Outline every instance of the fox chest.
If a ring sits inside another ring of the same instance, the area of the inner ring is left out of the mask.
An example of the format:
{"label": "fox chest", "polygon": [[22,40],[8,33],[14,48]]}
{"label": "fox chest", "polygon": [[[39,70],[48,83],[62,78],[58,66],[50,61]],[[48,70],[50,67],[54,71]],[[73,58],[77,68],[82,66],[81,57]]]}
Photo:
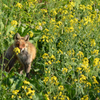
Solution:
{"label": "fox chest", "polygon": [[21,53],[17,55],[18,60],[22,63],[27,64],[31,62],[31,58],[30,60],[31,56],[27,53],[29,52],[24,52],[26,53]]}

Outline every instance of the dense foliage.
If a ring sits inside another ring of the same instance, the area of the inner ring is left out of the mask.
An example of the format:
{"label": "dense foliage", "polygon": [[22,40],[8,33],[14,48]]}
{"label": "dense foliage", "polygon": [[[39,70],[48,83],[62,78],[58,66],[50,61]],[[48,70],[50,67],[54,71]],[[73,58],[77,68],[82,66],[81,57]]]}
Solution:
{"label": "dense foliage", "polygon": [[[30,34],[30,42],[34,44],[37,50],[37,54],[36,58],[33,62],[32,67],[30,74],[31,78],[29,79],[25,78],[25,75],[20,75],[17,71],[20,66],[17,61],[10,73],[0,70],[0,100],[99,100],[100,98],[100,32],[100,0],[39,0],[0,0],[0,54],[4,60],[4,53],[9,46],[13,43],[13,38],[14,34],[18,32],[21,36],[25,36],[26,34]],[[1,76],[4,74],[5,77]],[[3,65],[3,61],[1,65]]]}

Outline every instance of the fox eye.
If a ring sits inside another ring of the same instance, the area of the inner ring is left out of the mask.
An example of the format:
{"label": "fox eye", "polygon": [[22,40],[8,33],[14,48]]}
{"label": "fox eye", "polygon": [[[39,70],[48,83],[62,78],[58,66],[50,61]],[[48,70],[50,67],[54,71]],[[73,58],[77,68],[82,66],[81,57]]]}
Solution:
{"label": "fox eye", "polygon": [[22,44],[23,47],[25,47],[25,44]]}

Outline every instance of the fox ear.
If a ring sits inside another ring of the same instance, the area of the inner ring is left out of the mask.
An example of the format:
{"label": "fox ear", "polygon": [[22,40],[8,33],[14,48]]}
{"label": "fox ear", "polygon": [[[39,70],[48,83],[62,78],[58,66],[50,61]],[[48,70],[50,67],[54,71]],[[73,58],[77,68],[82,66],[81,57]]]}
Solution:
{"label": "fox ear", "polygon": [[19,33],[16,33],[14,37],[14,39],[18,40],[18,39],[22,38],[21,37]]}
{"label": "fox ear", "polygon": [[27,35],[24,37],[25,41],[29,41],[29,35]]}

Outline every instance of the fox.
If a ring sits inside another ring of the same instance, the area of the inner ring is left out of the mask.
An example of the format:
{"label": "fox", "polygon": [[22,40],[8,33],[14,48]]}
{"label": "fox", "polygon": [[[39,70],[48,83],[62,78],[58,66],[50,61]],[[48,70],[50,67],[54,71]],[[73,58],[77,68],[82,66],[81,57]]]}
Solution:
{"label": "fox", "polygon": [[[29,75],[31,68],[32,61],[36,58],[36,50],[35,46],[31,43],[29,41],[29,35],[27,35],[24,37],[20,36],[20,34],[18,33],[16,33],[13,39],[14,39],[14,43],[9,47],[8,48],[6,52],[5,53],[4,61],[3,70],[5,69],[5,65],[6,67],[6,71],[9,72],[10,72],[12,68],[16,62],[17,60],[19,62],[21,66],[19,72],[21,75],[23,73],[23,69],[24,70],[26,74],[26,78],[27,76],[29,79]],[[14,48],[18,47],[20,51],[20,54],[19,52],[17,56],[16,53],[15,55]]]}

